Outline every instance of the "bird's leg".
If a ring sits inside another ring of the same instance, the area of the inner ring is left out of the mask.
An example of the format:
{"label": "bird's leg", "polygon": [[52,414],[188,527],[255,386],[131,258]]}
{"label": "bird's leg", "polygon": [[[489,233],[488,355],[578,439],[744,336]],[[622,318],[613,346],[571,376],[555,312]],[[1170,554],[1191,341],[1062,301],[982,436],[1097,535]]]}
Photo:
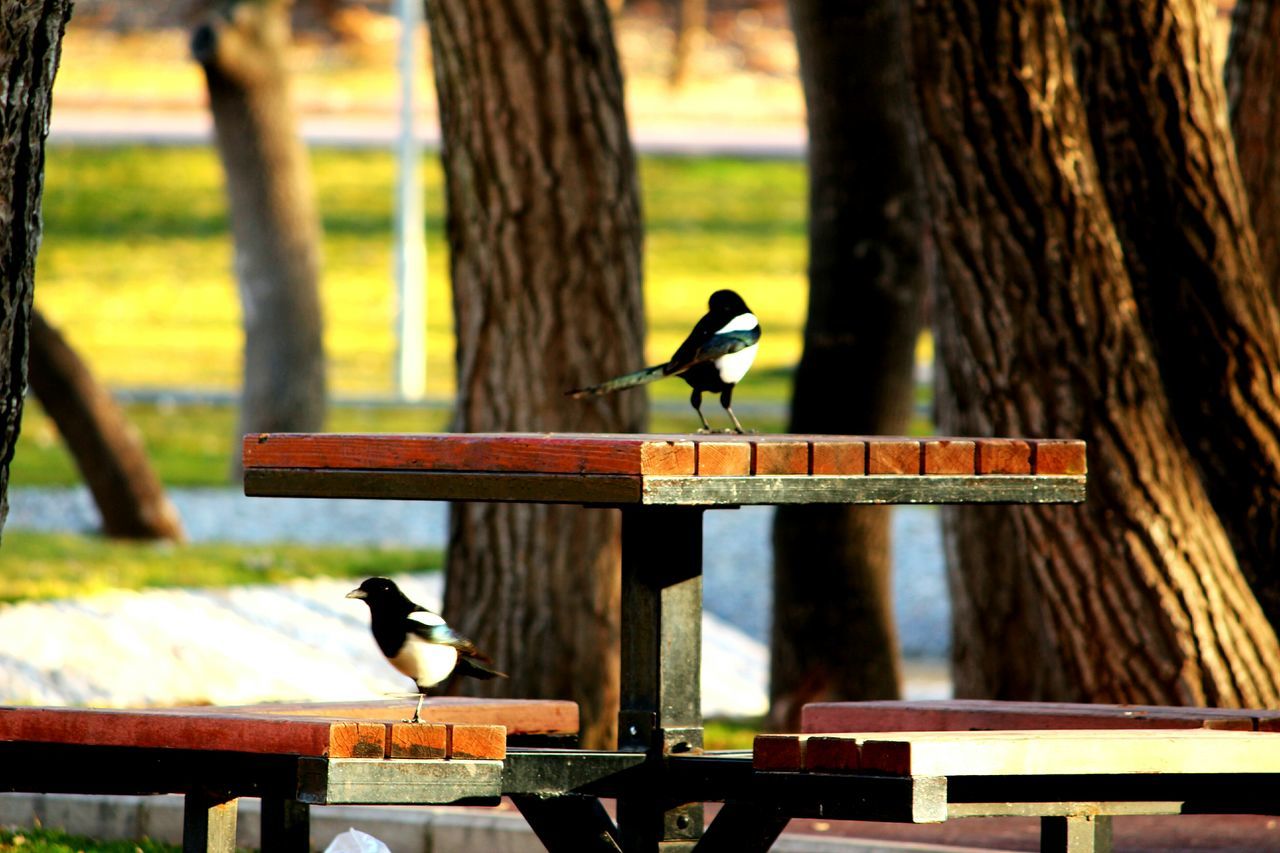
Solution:
{"label": "bird's leg", "polygon": [[409,722],[422,722],[422,699],[426,698],[426,693],[419,693],[417,696],[417,707],[413,709],[413,719]]}
{"label": "bird's leg", "polygon": [[702,396],[702,392],[698,389],[694,389],[691,395],[690,401],[701,421],[702,427],[698,432],[700,434],[711,433],[712,431],[707,421],[700,408]]}
{"label": "bird's leg", "polygon": [[738,434],[744,434],[745,431],[731,408],[731,403],[733,386],[730,386],[721,393],[721,402],[722,406],[729,415]]}

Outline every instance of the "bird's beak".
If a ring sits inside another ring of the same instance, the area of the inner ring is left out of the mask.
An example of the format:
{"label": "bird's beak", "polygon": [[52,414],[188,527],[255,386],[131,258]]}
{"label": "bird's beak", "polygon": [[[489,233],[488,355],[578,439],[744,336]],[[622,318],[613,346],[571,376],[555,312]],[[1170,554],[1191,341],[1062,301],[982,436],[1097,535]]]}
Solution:
{"label": "bird's beak", "polygon": [[357,599],[364,600],[368,597],[365,591],[357,588],[344,596],[349,599]]}

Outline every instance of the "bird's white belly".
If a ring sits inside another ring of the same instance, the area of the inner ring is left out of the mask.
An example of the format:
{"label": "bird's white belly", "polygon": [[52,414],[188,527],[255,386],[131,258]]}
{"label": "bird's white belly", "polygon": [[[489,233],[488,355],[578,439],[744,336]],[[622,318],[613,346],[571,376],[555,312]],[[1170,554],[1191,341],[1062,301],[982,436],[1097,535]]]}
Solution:
{"label": "bird's white belly", "polygon": [[744,349],[718,358],[715,363],[721,381],[727,384],[736,384],[744,377],[750,368],[757,354],[758,344],[754,344]]}
{"label": "bird's white belly", "polygon": [[454,647],[426,642],[411,635],[399,652],[389,660],[395,668],[405,675],[414,680],[419,687],[427,687],[440,683],[448,677],[456,665],[458,652]]}

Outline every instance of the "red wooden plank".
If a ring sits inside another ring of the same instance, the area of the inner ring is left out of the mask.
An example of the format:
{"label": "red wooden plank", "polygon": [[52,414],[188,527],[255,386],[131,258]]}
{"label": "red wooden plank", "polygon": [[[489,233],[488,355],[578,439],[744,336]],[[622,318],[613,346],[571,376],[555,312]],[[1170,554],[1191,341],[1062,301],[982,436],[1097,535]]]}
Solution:
{"label": "red wooden plank", "polygon": [[113,711],[53,708],[17,708],[0,710],[0,741],[14,741],[150,748],[171,748],[302,755],[321,757],[384,757],[386,727],[380,724],[284,719],[245,718],[228,715]]}
{"label": "red wooden plank", "polygon": [[751,446],[748,442],[734,441],[713,441],[706,440],[697,442],[697,476],[745,476],[751,474]]}
{"label": "red wooden plank", "polygon": [[[429,697],[422,704],[421,718],[424,722],[447,723],[445,722],[501,725],[512,735],[577,735],[579,726],[578,708],[575,702],[560,700],[493,699],[460,697]],[[185,715],[210,715],[278,718],[282,717],[302,720],[365,721],[390,724],[403,722],[412,716],[417,700],[406,698],[349,702],[295,703],[277,703],[226,707],[202,706],[176,711]]]}
{"label": "red wooden plank", "polygon": [[812,462],[811,473],[815,475],[864,475],[866,471],[866,442],[858,440],[842,440],[816,440],[812,442]]}
{"label": "red wooden plank", "polygon": [[409,435],[359,434],[275,434],[246,434],[242,445],[246,469],[265,468],[455,471],[525,473],[656,475],[685,475],[694,474],[694,454],[692,442],[639,436],[556,434],[431,434]]}
{"label": "red wooden plank", "polygon": [[754,444],[755,453],[752,473],[756,475],[806,475],[810,473],[810,446],[807,442],[795,441],[763,441]]}
{"label": "red wooden plank", "polygon": [[486,725],[452,724],[450,728],[449,759],[485,759],[500,760],[506,757],[506,731],[502,726]]}
{"label": "red wooden plank", "polygon": [[998,474],[1024,475],[1032,472],[1030,443],[1024,440],[983,438],[977,440],[977,473],[981,475]]}
{"label": "red wooden plank", "polygon": [[927,475],[971,475],[975,473],[976,457],[976,446],[974,441],[961,439],[934,439],[923,442],[923,473]]}
{"label": "red wooden plank", "polygon": [[938,700],[934,701],[883,701],[812,703],[805,705],[801,715],[802,731],[808,733],[839,732],[1007,730],[1029,729],[1086,729],[1209,728],[1231,730],[1250,730],[1274,722],[1280,731],[1280,711],[1065,703],[1008,702],[989,700]]}
{"label": "red wooden plank", "polygon": [[422,759],[445,759],[448,755],[449,733],[447,724],[413,723],[396,723],[390,725],[390,744],[387,756],[393,759],[401,758]]}
{"label": "red wooden plank", "polygon": [[809,736],[805,745],[804,756],[804,769],[814,772],[845,772],[858,770],[861,766],[858,740],[851,737],[841,737],[836,735],[820,736]]}
{"label": "red wooden plank", "polygon": [[867,473],[873,475],[918,475],[921,471],[921,446],[919,440],[909,439],[882,439],[868,438]]}
{"label": "red wooden plank", "polygon": [[1086,447],[1084,441],[1074,440],[1043,439],[1033,441],[1035,474],[1040,475],[1083,475],[1087,472]]}
{"label": "red wooden plank", "polygon": [[777,771],[798,771],[804,768],[804,750],[808,735],[788,734],[762,734],[755,737],[753,747],[753,766],[756,770]]}

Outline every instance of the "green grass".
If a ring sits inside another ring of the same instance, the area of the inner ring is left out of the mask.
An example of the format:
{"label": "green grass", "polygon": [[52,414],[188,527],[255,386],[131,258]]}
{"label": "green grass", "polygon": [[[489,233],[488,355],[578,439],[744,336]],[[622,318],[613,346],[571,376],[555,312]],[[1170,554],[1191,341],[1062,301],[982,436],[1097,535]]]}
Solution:
{"label": "green grass", "polygon": [[177,853],[180,847],[145,839],[138,841],[100,841],[84,837],[71,835],[62,831],[38,828],[0,829],[0,853]]}
{"label": "green grass", "polygon": [[43,600],[96,594],[112,589],[146,589],[184,587],[215,587],[275,583],[298,578],[323,577],[362,577],[439,569],[443,563],[440,551],[403,548],[315,546],[284,544],[256,545],[139,543],[73,535],[5,530],[0,551],[0,602]]}
{"label": "green grass", "polygon": [[[81,147],[51,144],[47,156],[44,204],[45,230],[37,267],[36,301],[109,385],[231,389],[239,383],[241,334],[221,169],[211,147]],[[803,163],[701,158],[644,158],[640,167],[646,223],[646,295],[650,359],[669,357],[715,288],[738,288],[761,319],[770,343],[760,356],[761,380],[776,369],[776,380],[744,382],[737,399],[779,402],[789,395],[789,368],[798,359],[806,295],[805,172]],[[324,229],[322,293],[326,311],[332,389],[339,394],[384,394],[391,390],[393,347],[392,335],[391,231],[394,161],[388,151],[316,149],[312,157],[312,172]],[[448,397],[453,391],[453,337],[443,226],[443,186],[439,159],[428,155],[423,169],[428,223],[428,378],[430,394]],[[678,399],[686,393],[678,382],[657,385],[656,397]]]}

